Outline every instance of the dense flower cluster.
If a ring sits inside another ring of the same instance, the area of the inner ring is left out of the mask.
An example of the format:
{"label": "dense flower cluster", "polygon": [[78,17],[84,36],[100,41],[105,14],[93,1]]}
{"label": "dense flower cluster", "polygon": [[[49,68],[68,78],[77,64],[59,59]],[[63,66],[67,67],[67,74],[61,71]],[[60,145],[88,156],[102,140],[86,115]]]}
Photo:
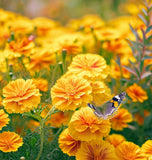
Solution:
{"label": "dense flower cluster", "polygon": [[[151,11],[151,4],[145,4],[141,20],[137,19],[135,10],[133,15],[127,16],[123,16],[107,21],[96,15],[87,15],[78,19],[70,20],[66,26],[63,26],[58,22],[47,18],[39,17],[32,19],[10,12],[0,9],[0,95],[0,114],[0,151],[5,152],[16,152],[23,144],[23,140],[18,133],[22,136],[33,135],[40,135],[40,141],[35,137],[29,141],[25,138],[26,143],[31,147],[40,145],[40,150],[37,157],[32,158],[39,160],[45,146],[46,148],[45,154],[50,146],[56,147],[45,157],[41,157],[41,159],[45,159],[56,152],[70,156],[75,156],[76,160],[149,160],[152,156],[152,140],[148,138],[151,137],[151,115],[152,111],[150,98],[152,90],[151,72],[152,58],[151,47],[152,41],[151,36],[152,32]],[[25,147],[18,151],[18,155],[27,155],[26,160],[30,154],[28,152],[22,153]],[[119,96],[120,92],[127,93],[126,97],[122,100]],[[105,119],[94,112],[106,114]],[[91,103],[93,107],[88,107]],[[16,131],[16,133],[7,130]],[[142,17],[146,17],[144,21]],[[103,107],[107,105],[107,109]],[[45,141],[49,141],[50,145]]]}

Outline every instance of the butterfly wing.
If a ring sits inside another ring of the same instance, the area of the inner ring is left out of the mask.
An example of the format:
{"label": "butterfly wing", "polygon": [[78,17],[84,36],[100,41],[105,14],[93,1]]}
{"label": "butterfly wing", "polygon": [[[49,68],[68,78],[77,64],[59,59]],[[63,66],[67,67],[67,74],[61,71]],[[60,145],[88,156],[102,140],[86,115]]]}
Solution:
{"label": "butterfly wing", "polygon": [[116,115],[118,111],[118,107],[119,107],[123,100],[126,95],[126,94],[127,93],[123,92],[120,94],[115,96],[109,101],[102,105],[98,107],[96,107],[93,105],[89,103],[88,102],[88,106],[92,109],[93,109],[95,115],[100,118],[102,117],[104,119],[109,119]]}

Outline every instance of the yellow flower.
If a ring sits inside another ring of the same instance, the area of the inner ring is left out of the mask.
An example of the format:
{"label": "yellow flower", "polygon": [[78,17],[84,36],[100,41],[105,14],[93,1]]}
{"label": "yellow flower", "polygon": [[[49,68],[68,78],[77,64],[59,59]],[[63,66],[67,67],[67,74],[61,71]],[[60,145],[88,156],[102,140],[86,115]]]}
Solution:
{"label": "yellow flower", "polygon": [[7,68],[6,61],[4,55],[2,51],[0,51],[0,71],[3,72],[7,72]]}
{"label": "yellow flower", "polygon": [[100,120],[97,118],[89,107],[84,107],[77,111],[73,114],[71,119],[69,123],[69,131],[72,137],[79,140],[84,141],[95,141],[97,144],[99,140],[108,135],[110,131],[111,125],[109,121],[110,120]]}
{"label": "yellow flower", "polygon": [[106,139],[106,141],[107,141],[115,147],[115,148],[120,144],[126,140],[125,137],[119,134],[111,134],[113,135],[109,135]]}
{"label": "yellow flower", "polygon": [[142,111],[145,113],[142,115],[138,112],[134,115],[134,119],[139,125],[143,125],[144,121],[144,118],[150,115],[150,112],[147,110]]}
{"label": "yellow flower", "polygon": [[63,152],[69,155],[69,156],[73,156],[75,155],[77,151],[80,147],[81,142],[78,140],[74,140],[76,139],[72,138],[69,132],[68,128],[64,130],[60,135],[58,140],[59,146]]}
{"label": "yellow flower", "polygon": [[88,81],[80,77],[72,76],[68,76],[70,77],[63,77],[58,80],[51,90],[52,104],[56,106],[56,108],[57,108],[62,111],[69,110],[74,110],[79,107],[82,106],[86,106],[86,104],[92,100],[92,96],[90,95],[92,91],[91,87]]}
{"label": "yellow flower", "polygon": [[146,100],[148,99],[147,93],[138,85],[135,83],[133,85],[128,87],[126,90],[127,93],[129,97],[132,97],[130,98],[134,101],[132,102],[135,102],[139,101],[141,103]]}
{"label": "yellow flower", "polygon": [[[152,159],[151,155],[152,157],[152,140],[148,140],[142,145],[141,149],[142,153],[144,153],[147,158],[149,158],[151,157]],[[149,160],[150,159],[148,159],[148,160]]]}
{"label": "yellow flower", "polygon": [[36,78],[38,79],[33,79],[33,82],[40,91],[47,92],[48,90],[48,81],[44,79],[40,78]]}
{"label": "yellow flower", "polygon": [[7,59],[12,59],[18,57],[20,57],[22,55],[28,56],[32,54],[32,50],[34,47],[35,46],[32,40],[25,38],[21,38],[23,39],[19,39],[16,41],[11,41],[11,42],[6,44],[6,46],[4,50],[4,54]]}
{"label": "yellow flower", "polygon": [[8,117],[8,114],[5,113],[3,109],[0,109],[0,130],[5,126],[7,125],[10,120]]}
{"label": "yellow flower", "polygon": [[119,145],[118,146],[116,149],[116,155],[118,156],[119,160],[146,160],[145,156],[141,151],[140,147],[137,145],[131,142],[123,141],[125,142],[123,142]]}
{"label": "yellow flower", "polygon": [[101,144],[94,144],[86,142],[83,142],[82,141],[81,146],[76,155],[76,160],[117,160],[117,156],[116,158],[114,147],[109,143],[105,141],[102,141]]}
{"label": "yellow flower", "polygon": [[34,26],[36,27],[36,31],[39,36],[46,36],[51,30],[55,28],[58,24],[52,20],[42,17],[38,17],[38,18],[33,19]]}
{"label": "yellow flower", "polygon": [[33,84],[33,80],[26,80],[26,81],[22,79],[18,79],[14,81],[13,81],[8,84],[3,89],[3,95],[5,98],[3,99],[3,103],[4,107],[8,113],[21,113],[28,112],[33,109],[37,107],[37,106],[40,102],[40,96],[41,96],[38,89],[35,88],[37,87]]}
{"label": "yellow flower", "polygon": [[130,28],[128,24],[129,24],[134,28],[141,27],[139,26],[143,25],[143,22],[139,19],[135,17],[137,16],[122,16],[118,17],[109,21],[108,25],[110,25],[110,26],[115,28],[120,31],[124,38],[125,37],[126,37],[127,34],[131,32]]}
{"label": "yellow flower", "polygon": [[105,79],[107,77],[108,73],[108,67],[104,58],[101,56],[94,54],[78,54],[80,55],[75,56],[72,61],[72,62],[69,67],[68,69],[70,73],[74,73],[76,75],[89,79],[102,79],[100,78]]}
{"label": "yellow flower", "polygon": [[99,16],[95,15],[86,15],[80,19],[76,20],[71,20],[69,24],[70,26],[76,30],[80,29],[82,28],[85,32],[89,32],[93,30],[92,29],[96,30],[99,29],[104,26],[105,23]]}
{"label": "yellow flower", "polygon": [[98,106],[106,102],[112,98],[110,87],[109,89],[104,82],[100,81],[91,81],[90,84],[92,88],[92,90],[93,102]]}
{"label": "yellow flower", "polygon": [[99,29],[101,30],[97,30],[95,31],[95,35],[96,35],[98,40],[103,41],[109,40],[107,41],[117,39],[121,37],[121,32],[120,34],[119,30],[116,29],[111,27],[111,28],[106,26],[106,27]]}
{"label": "yellow flower", "polygon": [[[111,77],[112,77],[116,79],[122,78],[121,77],[121,72],[120,67],[116,64],[112,64],[111,67],[111,73],[110,71]],[[122,75],[123,77],[128,79],[129,77],[130,79],[130,72],[124,68],[122,68]]]}
{"label": "yellow flower", "polygon": [[133,121],[133,119],[131,113],[129,113],[127,109],[122,108],[118,110],[118,114],[115,116],[110,120],[112,124],[112,128],[115,130],[124,130],[122,129],[128,127],[128,125],[127,123],[129,123]]}
{"label": "yellow flower", "polygon": [[54,44],[59,46],[61,48],[60,51],[61,52],[63,51],[61,50],[66,50],[68,55],[74,55],[80,53],[82,53],[82,49],[84,38],[81,34],[75,33],[71,33],[73,34],[64,34],[60,36],[55,39],[53,44],[51,45],[55,45]]}
{"label": "yellow flower", "polygon": [[17,17],[13,20],[8,22],[7,25],[10,29],[11,31],[16,33],[17,34],[22,34],[20,35],[26,34],[30,34],[34,29],[34,27],[32,21],[30,19],[23,17],[19,16]]}
{"label": "yellow flower", "polygon": [[1,133],[0,134],[0,150],[3,152],[14,152],[18,150],[18,148],[22,146],[23,145],[23,141],[21,137],[17,134],[13,132],[3,132]]}
{"label": "yellow flower", "polygon": [[35,49],[33,56],[32,54],[30,58],[30,62],[29,66],[27,66],[30,70],[34,70],[38,71],[42,69],[49,68],[49,65],[55,64],[56,60],[55,54],[55,50],[54,49],[45,47],[46,48],[39,48]]}
{"label": "yellow flower", "polygon": [[[48,119],[50,119],[46,121],[46,125],[48,125],[58,128],[62,126],[63,125],[67,125],[70,118],[70,114],[71,113],[67,112],[58,111],[58,112],[51,115],[51,120],[49,116]],[[47,106],[46,109],[43,110],[41,114],[42,117],[44,118],[52,107],[53,106],[49,104],[45,104],[45,102],[42,106],[42,107]]]}

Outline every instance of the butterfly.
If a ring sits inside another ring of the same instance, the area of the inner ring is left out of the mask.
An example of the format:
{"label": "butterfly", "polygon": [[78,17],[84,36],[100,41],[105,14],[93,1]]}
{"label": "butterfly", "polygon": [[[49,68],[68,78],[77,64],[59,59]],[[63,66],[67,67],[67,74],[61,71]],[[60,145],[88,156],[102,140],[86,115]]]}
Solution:
{"label": "butterfly", "polygon": [[92,109],[93,109],[95,115],[100,118],[106,119],[110,119],[116,115],[118,111],[118,108],[123,101],[123,100],[126,96],[126,92],[122,92],[121,94],[115,96],[110,100],[102,105],[98,107],[96,107],[92,104],[90,103],[86,104]]}

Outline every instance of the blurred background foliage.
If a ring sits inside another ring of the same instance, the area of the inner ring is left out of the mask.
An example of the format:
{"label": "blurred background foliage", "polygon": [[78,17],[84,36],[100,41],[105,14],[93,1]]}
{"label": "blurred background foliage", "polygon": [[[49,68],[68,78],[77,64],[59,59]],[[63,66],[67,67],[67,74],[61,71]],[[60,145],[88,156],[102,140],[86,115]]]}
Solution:
{"label": "blurred background foliage", "polygon": [[130,11],[129,7],[131,7],[132,12],[134,12],[135,5],[137,4],[141,4],[141,0],[90,0],[41,0],[10,0],[12,1],[4,0],[0,0],[0,8],[24,15],[25,16],[32,18],[40,16],[44,16],[59,21],[64,24],[65,23],[70,19],[73,18],[79,18],[87,14],[96,14],[100,16],[105,20],[111,19],[116,17],[120,15],[128,14]]}

